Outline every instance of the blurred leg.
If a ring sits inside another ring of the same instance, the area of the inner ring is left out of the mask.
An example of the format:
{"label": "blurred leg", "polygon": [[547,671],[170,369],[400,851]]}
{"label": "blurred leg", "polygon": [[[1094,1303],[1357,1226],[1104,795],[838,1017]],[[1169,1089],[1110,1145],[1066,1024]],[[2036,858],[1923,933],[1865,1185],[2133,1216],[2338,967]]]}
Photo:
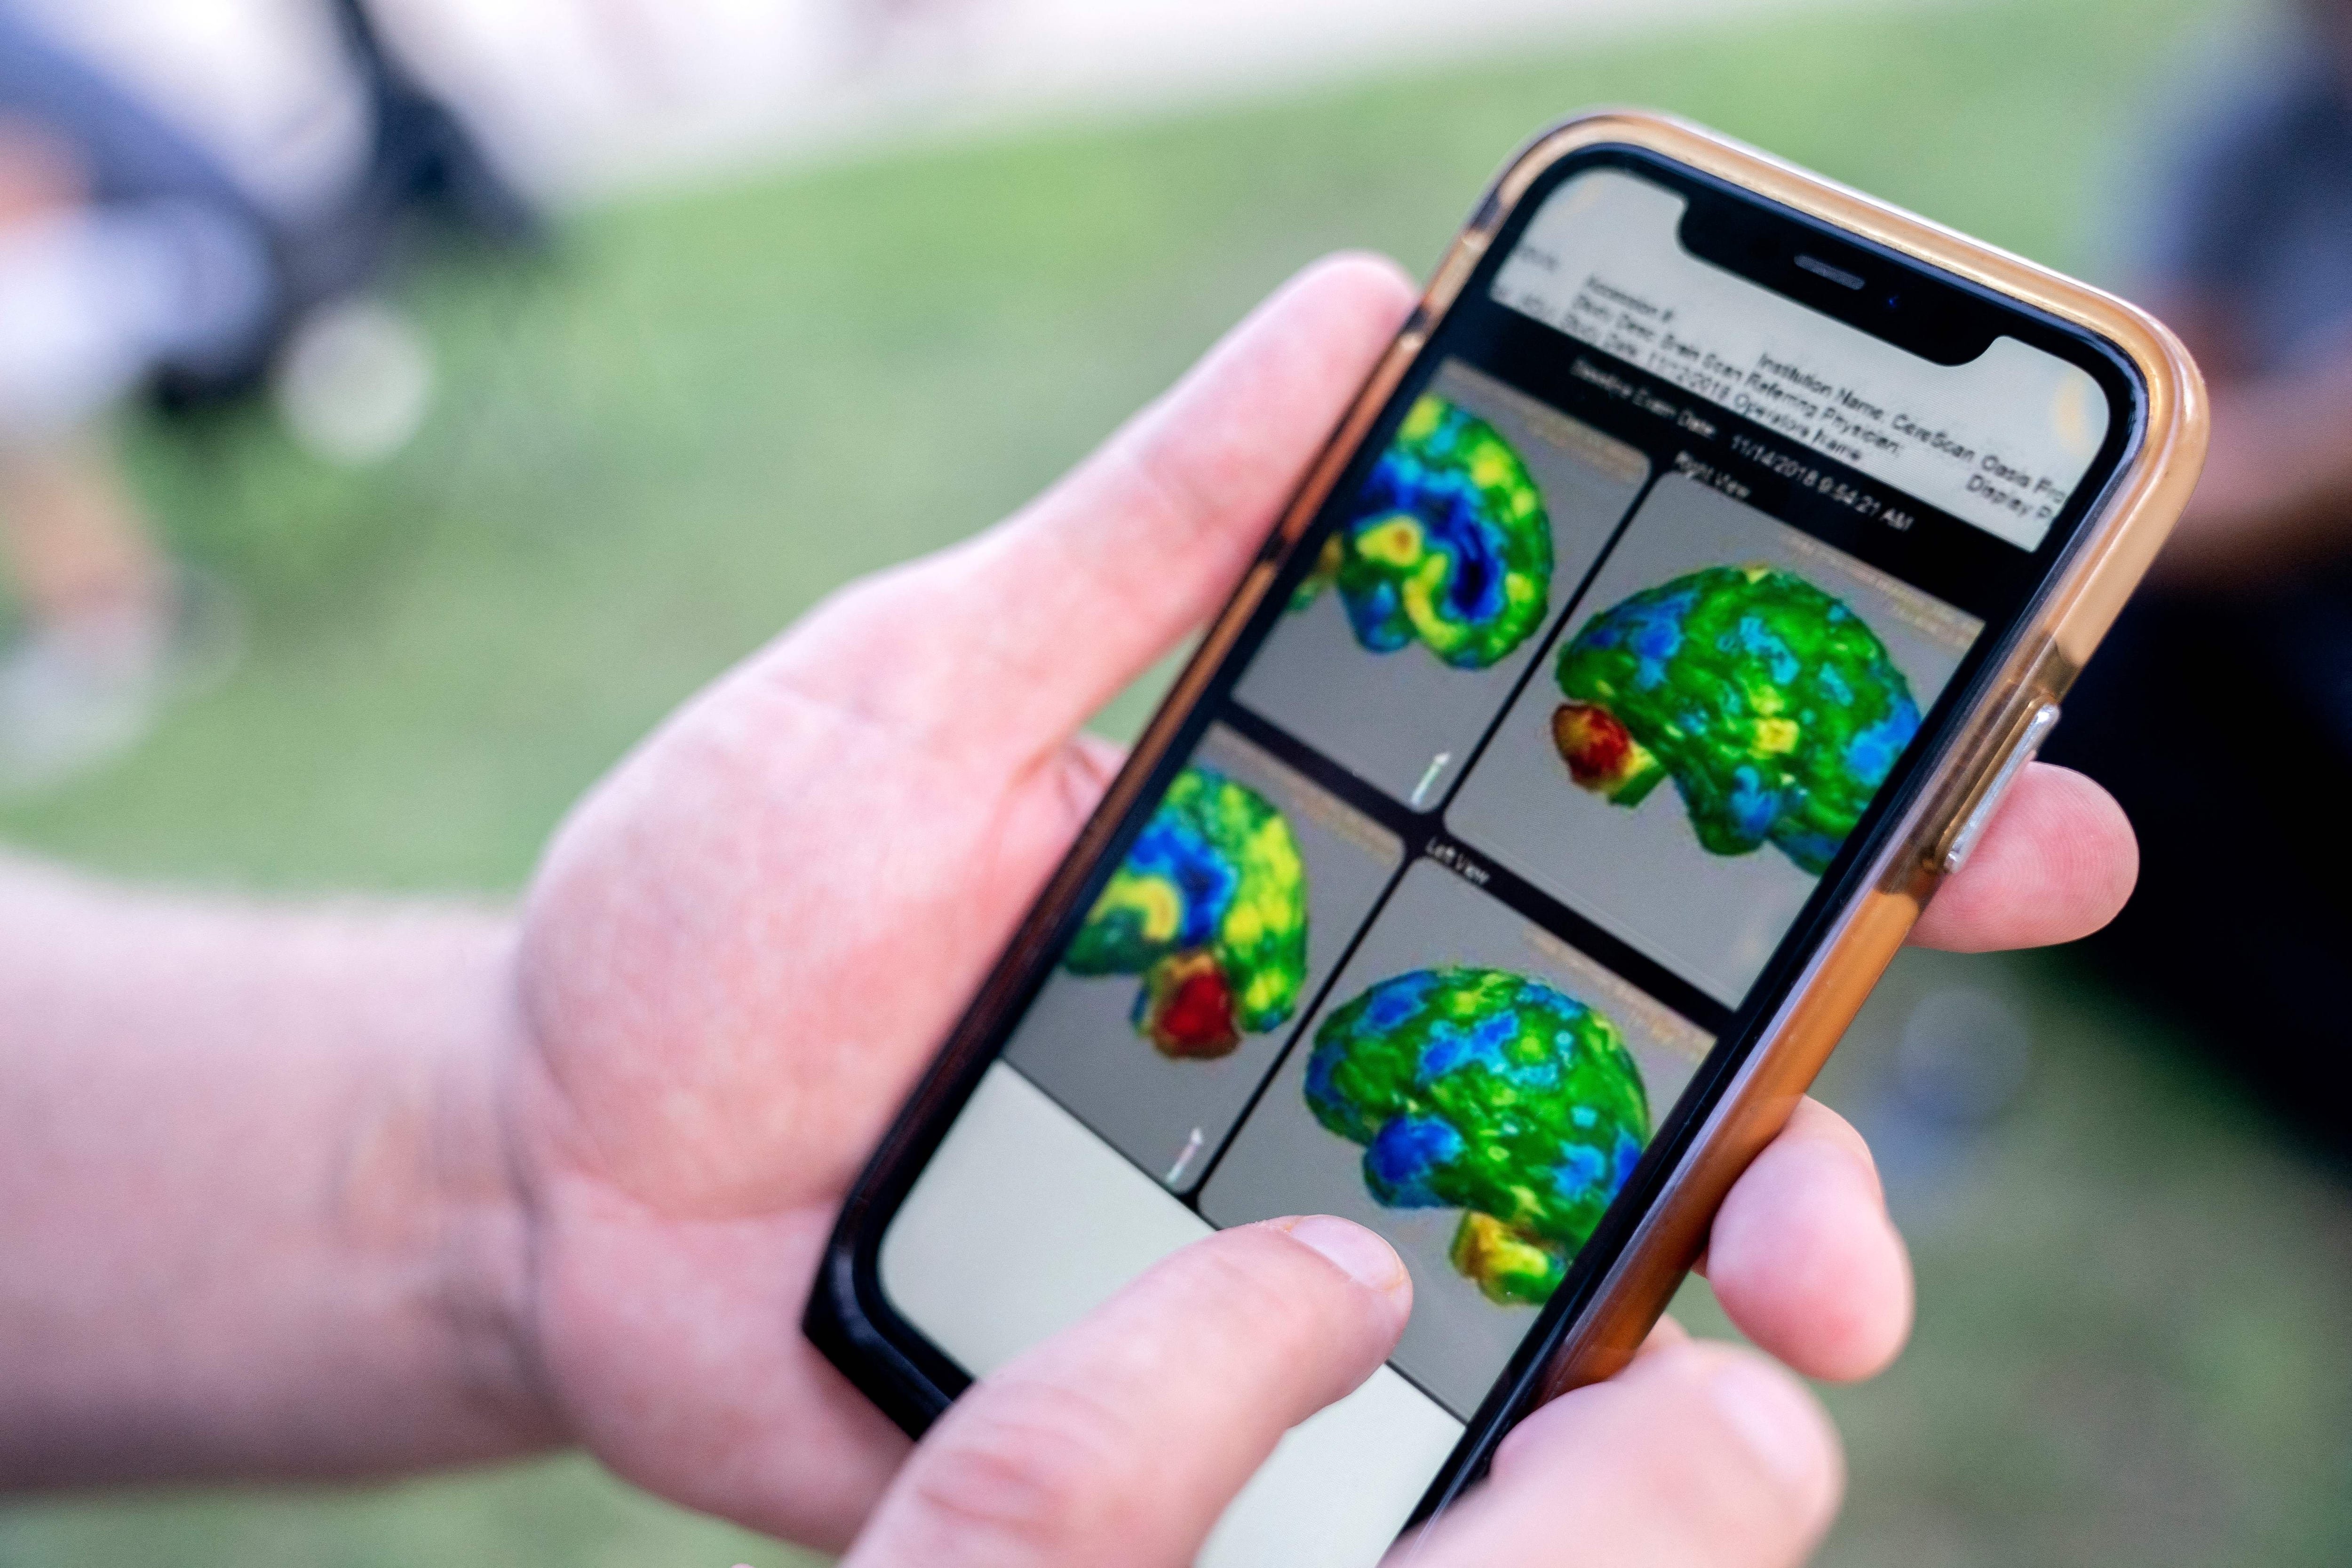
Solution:
{"label": "blurred leg", "polygon": [[43,626],[158,624],[167,610],[169,570],[141,508],[119,473],[110,442],[95,433],[81,433],[34,447],[0,447],[0,555],[28,618]]}
{"label": "blurred leg", "polygon": [[45,787],[125,750],[147,731],[165,686],[181,620],[173,574],[99,428],[108,408],[162,373],[232,379],[257,363],[269,334],[278,282],[271,238],[254,208],[203,154],[118,88],[0,9],[0,570],[21,607],[21,634],[0,659],[0,788]]}
{"label": "blurred leg", "polygon": [[150,731],[171,674],[179,616],[173,573],[102,437],[84,431],[34,445],[0,446],[0,558],[20,602],[25,626],[0,663],[0,792],[51,787],[131,749]]}

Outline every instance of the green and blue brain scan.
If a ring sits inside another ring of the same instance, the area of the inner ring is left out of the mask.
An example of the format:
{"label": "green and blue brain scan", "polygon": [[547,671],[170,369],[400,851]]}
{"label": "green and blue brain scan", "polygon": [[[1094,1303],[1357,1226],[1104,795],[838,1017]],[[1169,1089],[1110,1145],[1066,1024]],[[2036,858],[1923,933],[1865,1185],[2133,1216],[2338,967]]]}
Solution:
{"label": "green and blue brain scan", "polygon": [[1497,1304],[1536,1304],[1547,1300],[1631,1173],[1652,1132],[1645,1087],[1615,1025],[1599,1012],[1544,982],[1496,968],[1448,967],[1412,971],[1380,982],[1328,1014],[1317,1031],[1304,1081],[1306,1101],[1321,1126],[1362,1146],[1361,1173],[1370,1195],[1385,1207],[1456,1207],[1465,1211],[1449,1251],[1453,1266]]}
{"label": "green and blue brain scan", "polygon": [[1876,634],[1843,603],[1793,574],[1759,565],[1706,568],[1632,595],[1590,620],[1560,650],[1555,675],[1564,700],[1552,716],[1553,741],[1574,782],[1620,805],[1635,806],[1664,778],[1674,779],[1701,846],[1716,855],[1742,856],[1769,842],[1808,874],[1824,871],[1918,729],[1920,715],[1907,682]]}
{"label": "green and blue brain scan", "polygon": [[1513,651],[1540,626],[1547,610],[1553,558],[1550,527],[1540,491],[1517,452],[1491,425],[1442,396],[1432,394],[1418,398],[1292,602],[1302,610],[1326,588],[1335,586],[1354,636],[1364,649],[1387,655],[1418,640],[1446,666],[1465,669],[1488,668]]}
{"label": "green and blue brain scan", "polygon": [[1197,764],[1181,771],[1096,902],[1065,955],[1064,967],[1078,976],[1136,974],[1142,978],[1132,1015],[1136,1028],[1162,1054],[1174,1058],[1215,1058],[1235,1050],[1244,1032],[1265,1032],[1291,1017],[1297,1005],[1307,966],[1307,881],[1295,834],[1278,808],[1248,786]]}

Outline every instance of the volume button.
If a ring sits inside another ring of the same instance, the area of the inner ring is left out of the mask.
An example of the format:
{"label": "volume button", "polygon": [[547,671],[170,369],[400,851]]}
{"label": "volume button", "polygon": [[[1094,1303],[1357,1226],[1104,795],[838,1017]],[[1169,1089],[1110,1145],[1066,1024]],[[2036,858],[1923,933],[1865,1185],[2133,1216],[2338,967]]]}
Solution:
{"label": "volume button", "polygon": [[1959,870],[1992,819],[2007,793],[2039,752],[2062,714],[2059,705],[2046,702],[2032,714],[1993,778],[1953,838],[1940,868],[1947,876]]}

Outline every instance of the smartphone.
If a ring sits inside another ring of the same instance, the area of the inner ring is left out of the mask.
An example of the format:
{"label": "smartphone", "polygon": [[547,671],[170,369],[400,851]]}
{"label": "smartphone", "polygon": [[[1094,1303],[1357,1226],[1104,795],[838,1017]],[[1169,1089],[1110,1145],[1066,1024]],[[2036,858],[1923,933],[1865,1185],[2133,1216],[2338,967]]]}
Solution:
{"label": "smartphone", "polygon": [[2205,447],[2202,383],[2172,335],[2129,305],[1684,122],[1610,110],[1559,124],[1507,163],[846,1203],[808,1305],[804,1331],[875,1402],[916,1434],[972,1380],[1074,1321],[1160,1258],[1215,1228],[1302,1212],[1345,1215],[1391,1240],[1413,1274],[1415,1310],[1392,1360],[1348,1398],[1292,1431],[1218,1525],[1202,1563],[1365,1568],[1478,1477],[1501,1434],[1548,1395],[1624,1365],[1696,1257],[1728,1184],[1788,1116],[1942,877],[1957,868],[2186,500]]}

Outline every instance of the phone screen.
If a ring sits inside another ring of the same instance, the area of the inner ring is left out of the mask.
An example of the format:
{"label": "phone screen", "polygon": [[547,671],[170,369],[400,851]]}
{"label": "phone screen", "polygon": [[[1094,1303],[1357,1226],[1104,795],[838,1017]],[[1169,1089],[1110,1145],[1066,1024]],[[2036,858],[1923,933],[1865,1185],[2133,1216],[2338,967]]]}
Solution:
{"label": "phone screen", "polygon": [[[1415,1311],[1391,1362],[1352,1396],[1292,1433],[1218,1529],[1203,1563],[1374,1563],[1578,1279],[1586,1244],[1664,1168],[1742,1033],[1784,989],[1941,717],[2027,605],[2126,443],[2130,384],[2055,326],[1670,166],[1624,153],[1570,168],[1516,216],[1391,403],[1201,707],[973,1091],[882,1234],[877,1271],[889,1308],[966,1373],[979,1376],[1081,1315],[1160,1257],[1213,1228],[1302,1212],[1345,1215],[1390,1238],[1414,1276]],[[1874,290],[1893,321],[1932,281],[1939,304],[1906,340],[1868,329]],[[1819,237],[1767,253],[1759,234]]]}

